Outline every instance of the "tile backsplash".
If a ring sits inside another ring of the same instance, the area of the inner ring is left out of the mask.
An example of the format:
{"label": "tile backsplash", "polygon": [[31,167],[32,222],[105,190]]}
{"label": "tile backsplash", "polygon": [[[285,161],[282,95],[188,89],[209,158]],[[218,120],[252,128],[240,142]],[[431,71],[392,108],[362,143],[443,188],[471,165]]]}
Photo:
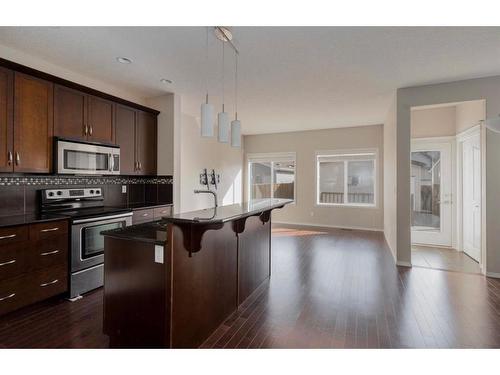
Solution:
{"label": "tile backsplash", "polygon": [[104,192],[105,206],[121,206],[147,204],[172,204],[172,189],[173,181],[172,176],[157,176],[151,177],[129,176],[65,176],[61,175],[33,176],[25,175],[19,176],[8,175],[0,177],[0,216],[5,216],[36,212],[39,207],[39,197],[38,190],[51,188],[90,187],[100,186]]}

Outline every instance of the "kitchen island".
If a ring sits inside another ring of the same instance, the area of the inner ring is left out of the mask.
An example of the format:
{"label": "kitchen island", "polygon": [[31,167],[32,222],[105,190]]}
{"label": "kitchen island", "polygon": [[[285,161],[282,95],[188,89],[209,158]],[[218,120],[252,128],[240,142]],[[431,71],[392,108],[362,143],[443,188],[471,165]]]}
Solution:
{"label": "kitchen island", "polygon": [[204,342],[218,326],[222,323],[263,283],[271,276],[271,211],[280,208],[293,201],[285,199],[260,199],[238,204],[178,214],[153,222],[102,232],[105,237],[104,286],[104,332],[109,336],[111,347],[137,347],[196,348]]}

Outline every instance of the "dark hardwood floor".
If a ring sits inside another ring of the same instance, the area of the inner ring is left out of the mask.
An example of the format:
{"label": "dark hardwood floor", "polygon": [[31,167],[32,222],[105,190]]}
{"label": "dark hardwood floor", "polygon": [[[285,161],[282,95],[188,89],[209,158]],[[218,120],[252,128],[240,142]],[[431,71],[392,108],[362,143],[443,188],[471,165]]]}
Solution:
{"label": "dark hardwood floor", "polygon": [[[381,233],[337,230],[274,228],[273,235],[272,279],[258,289],[201,347],[208,348],[419,348],[427,347],[478,348],[500,347],[500,280],[486,278],[480,275],[416,267],[412,268],[396,267]],[[108,346],[108,339],[102,332],[102,290],[98,290],[73,303],[62,300],[48,301],[0,318],[0,347],[71,348],[100,348]]]}

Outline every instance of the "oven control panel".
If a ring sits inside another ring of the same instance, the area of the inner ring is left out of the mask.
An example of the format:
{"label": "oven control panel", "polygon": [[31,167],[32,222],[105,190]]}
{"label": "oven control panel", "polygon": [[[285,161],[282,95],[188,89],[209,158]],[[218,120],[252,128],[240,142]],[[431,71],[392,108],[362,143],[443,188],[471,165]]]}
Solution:
{"label": "oven control panel", "polygon": [[65,199],[91,198],[96,197],[102,197],[103,193],[101,187],[95,187],[93,188],[80,188],[58,189],[48,189],[43,191],[44,198],[48,200]]}

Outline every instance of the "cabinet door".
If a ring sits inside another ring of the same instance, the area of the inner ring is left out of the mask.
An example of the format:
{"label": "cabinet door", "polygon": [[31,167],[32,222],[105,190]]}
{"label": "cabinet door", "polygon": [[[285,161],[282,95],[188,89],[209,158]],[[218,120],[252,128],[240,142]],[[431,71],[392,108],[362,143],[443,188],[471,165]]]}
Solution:
{"label": "cabinet door", "polygon": [[88,96],[88,119],[89,133],[88,140],[102,142],[113,143],[113,102],[93,96]]}
{"label": "cabinet door", "polygon": [[87,140],[87,130],[86,125],[87,121],[86,114],[86,99],[87,95],[79,91],[68,88],[63,86],[55,85],[54,90],[54,136],[75,138],[83,140]]}
{"label": "cabinet door", "polygon": [[115,129],[115,143],[120,146],[120,174],[136,174],[135,136],[136,116],[136,111],[133,109],[122,105],[116,104]]}
{"label": "cabinet door", "polygon": [[47,81],[16,72],[14,86],[14,172],[50,173],[52,158],[53,116],[53,84]]}
{"label": "cabinet door", "polygon": [[13,172],[13,100],[13,72],[9,70],[0,67],[0,172]]}
{"label": "cabinet door", "polygon": [[142,111],[138,111],[137,114],[136,138],[137,146],[137,159],[139,163],[139,174],[146,175],[156,175],[157,144],[157,119],[155,115]]}

